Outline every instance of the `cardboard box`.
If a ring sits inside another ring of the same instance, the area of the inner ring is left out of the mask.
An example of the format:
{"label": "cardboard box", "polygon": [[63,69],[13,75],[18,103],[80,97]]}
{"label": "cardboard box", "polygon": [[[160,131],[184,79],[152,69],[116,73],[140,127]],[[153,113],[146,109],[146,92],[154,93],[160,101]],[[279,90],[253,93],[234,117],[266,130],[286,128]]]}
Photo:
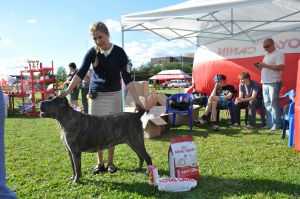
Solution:
{"label": "cardboard box", "polygon": [[167,129],[166,127],[167,123],[161,118],[153,118],[148,121],[145,128],[144,129],[144,137],[147,138],[152,138],[161,136],[166,130]]}
{"label": "cardboard box", "polygon": [[[149,94],[148,82],[146,81],[140,81],[138,82],[133,82],[133,84],[137,93],[138,96],[148,96]],[[125,98],[125,106],[130,106],[128,107],[135,106],[134,103],[134,102],[133,98],[129,92],[128,92]]]}
{"label": "cardboard box", "polygon": [[147,138],[152,138],[157,137],[163,134],[167,129],[167,125],[168,123],[160,116],[165,113],[165,106],[155,106],[151,108],[149,112],[144,114],[141,118],[143,124],[144,132],[144,137]]}
{"label": "cardboard box", "polygon": [[[154,106],[159,105],[163,105],[163,107],[166,103],[166,99],[167,99],[166,95],[162,94],[163,93],[158,93],[155,91],[149,92],[148,83],[149,82],[141,81],[139,82],[132,82],[133,85],[137,95],[139,99],[144,105],[146,109],[150,109]],[[135,104],[130,92],[129,91],[126,95],[125,100],[125,106],[129,106],[130,107],[135,106]]]}
{"label": "cardboard box", "polygon": [[[165,108],[166,100],[166,96],[163,94],[158,93],[154,92],[149,93],[148,84],[148,82],[143,81],[145,82],[133,82],[135,89],[140,100],[144,105],[146,109],[149,109],[149,112],[144,114],[141,118],[143,125],[145,138],[151,138],[159,136],[164,132],[168,129],[167,123],[167,117],[162,118],[161,115],[165,113],[166,107]],[[125,99],[125,112],[133,112],[135,109],[135,104],[133,100],[133,97],[129,94],[131,93],[127,93],[127,95]],[[159,103],[162,106],[158,106]]]}
{"label": "cardboard box", "polygon": [[[141,118],[142,123],[143,125],[144,133],[144,137],[147,138],[152,138],[157,137],[163,134],[168,129],[167,116],[165,113],[165,106],[155,106],[151,108],[149,112],[144,114]],[[133,112],[135,109],[135,107],[125,107],[125,112]]]}

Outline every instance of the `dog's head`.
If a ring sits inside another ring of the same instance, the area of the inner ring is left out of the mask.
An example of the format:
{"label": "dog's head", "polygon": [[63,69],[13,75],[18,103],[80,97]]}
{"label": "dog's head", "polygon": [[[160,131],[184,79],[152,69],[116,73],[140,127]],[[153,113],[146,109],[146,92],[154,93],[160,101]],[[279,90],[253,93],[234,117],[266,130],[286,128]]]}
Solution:
{"label": "dog's head", "polygon": [[42,101],[40,105],[40,115],[41,117],[58,118],[59,116],[60,115],[66,113],[66,111],[70,108],[71,108],[66,97],[55,97],[48,100]]}

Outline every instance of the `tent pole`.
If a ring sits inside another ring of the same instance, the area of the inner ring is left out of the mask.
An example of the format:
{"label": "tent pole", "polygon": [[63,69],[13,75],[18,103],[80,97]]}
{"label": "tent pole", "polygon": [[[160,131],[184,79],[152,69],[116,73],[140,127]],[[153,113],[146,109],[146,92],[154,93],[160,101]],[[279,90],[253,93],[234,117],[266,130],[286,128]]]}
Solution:
{"label": "tent pole", "polygon": [[122,25],[121,27],[122,39],[121,37],[122,41],[122,48],[124,48],[124,27]]}
{"label": "tent pole", "polygon": [[197,47],[200,47],[200,35],[201,34],[197,35],[196,39],[196,43]]}
{"label": "tent pole", "polygon": [[234,23],[233,18],[234,17],[233,14],[233,8],[231,8],[231,35],[235,34],[234,33],[234,29],[233,24]]}
{"label": "tent pole", "polygon": [[[121,103],[122,109],[121,109],[123,113],[125,110],[125,91],[126,87],[124,82],[122,78],[121,77],[121,86],[122,84],[121,89]],[[122,47],[124,50],[124,28],[121,24],[121,30],[122,36],[121,34],[122,39],[121,37],[122,43]],[[122,77],[121,74],[119,75]]]}

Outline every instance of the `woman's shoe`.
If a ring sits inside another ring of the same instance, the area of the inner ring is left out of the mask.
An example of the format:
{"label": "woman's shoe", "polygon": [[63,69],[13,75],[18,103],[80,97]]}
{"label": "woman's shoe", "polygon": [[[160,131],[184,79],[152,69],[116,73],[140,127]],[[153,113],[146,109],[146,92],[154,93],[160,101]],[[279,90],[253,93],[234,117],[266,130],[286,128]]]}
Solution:
{"label": "woman's shoe", "polygon": [[233,123],[232,125],[235,127],[239,127],[241,125],[238,123]]}
{"label": "woman's shoe", "polygon": [[93,170],[93,174],[96,175],[97,174],[106,172],[108,170],[105,166],[104,164],[99,164],[95,166]]}
{"label": "woman's shoe", "polygon": [[219,126],[217,124],[213,124],[215,125],[212,125],[212,129],[215,131],[218,131],[219,130]]}
{"label": "woman's shoe", "polygon": [[107,170],[107,171],[111,173],[115,173],[117,171],[117,167],[115,165],[111,164],[112,165],[108,165]]}
{"label": "woman's shoe", "polygon": [[208,119],[206,115],[202,115],[199,119],[200,120],[198,120],[201,125],[206,124],[208,121]]}
{"label": "woman's shoe", "polygon": [[207,123],[204,119],[200,118],[199,121],[199,123],[203,125],[203,124]]}
{"label": "woman's shoe", "polygon": [[256,128],[252,125],[249,124],[245,126],[247,127],[246,128],[248,129],[252,129]]}

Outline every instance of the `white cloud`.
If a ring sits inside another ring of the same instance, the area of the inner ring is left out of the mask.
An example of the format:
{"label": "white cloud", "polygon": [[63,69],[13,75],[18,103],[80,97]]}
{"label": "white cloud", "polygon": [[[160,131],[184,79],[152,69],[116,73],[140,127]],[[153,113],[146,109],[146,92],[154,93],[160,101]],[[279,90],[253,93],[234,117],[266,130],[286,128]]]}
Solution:
{"label": "white cloud", "polygon": [[24,65],[25,67],[27,65],[27,61],[28,59],[24,57],[12,57],[8,58],[0,58],[0,75],[2,76],[13,75],[20,74],[20,71],[24,69]]}
{"label": "white cloud", "polygon": [[121,32],[121,26],[120,21],[115,20],[111,19],[108,19],[104,20],[104,22],[107,26],[110,32]]}
{"label": "white cloud", "polygon": [[11,48],[15,47],[15,43],[12,39],[5,37],[1,37],[0,40],[0,50],[1,48],[8,49],[6,48]]}
{"label": "white cloud", "polygon": [[37,23],[37,19],[33,18],[29,18],[31,19],[27,19],[26,22],[30,24],[36,24]]}
{"label": "white cloud", "polygon": [[148,41],[143,41],[139,42],[135,41],[131,42],[125,44],[125,50],[129,57],[132,61],[134,67],[138,67],[149,62],[150,62],[151,58],[157,57],[170,56],[179,56],[183,54],[183,52],[193,52],[194,48],[191,44],[181,40],[175,41],[177,42],[159,41],[153,41],[152,39],[151,43],[148,43]]}

